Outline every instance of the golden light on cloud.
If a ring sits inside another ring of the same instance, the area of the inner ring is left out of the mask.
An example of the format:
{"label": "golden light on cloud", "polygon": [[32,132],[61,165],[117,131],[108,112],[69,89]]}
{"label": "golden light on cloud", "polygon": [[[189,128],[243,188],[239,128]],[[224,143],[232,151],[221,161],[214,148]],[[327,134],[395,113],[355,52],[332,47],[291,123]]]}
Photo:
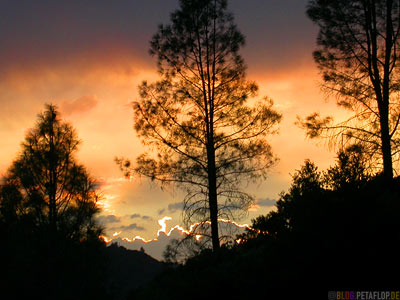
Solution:
{"label": "golden light on cloud", "polygon": [[248,210],[250,212],[256,212],[260,209],[260,205],[252,203],[249,207]]}
{"label": "golden light on cloud", "polygon": [[121,231],[117,232],[114,232],[112,235],[114,238],[120,235],[121,233]]}
{"label": "golden light on cloud", "polygon": [[166,217],[162,217],[164,218],[158,220],[158,224],[159,224],[161,228],[157,231],[157,236],[159,236],[161,232],[166,233],[166,222],[172,220],[172,218],[167,216]]}
{"label": "golden light on cloud", "polygon": [[[206,224],[211,224],[210,221],[196,223],[191,225],[188,230],[184,229],[182,226],[178,225],[172,226],[168,232],[167,229],[167,222],[172,220],[172,217],[166,216],[157,221],[160,227],[156,234],[158,236],[153,239],[146,239],[138,235],[131,239],[126,237],[121,238],[122,241],[129,243],[133,243],[136,241],[140,241],[144,243],[149,243],[158,241],[161,234],[163,234],[167,237],[170,237],[174,231],[178,231],[182,235],[193,236],[198,242],[203,238],[203,234],[196,234],[196,229],[200,226]],[[234,221],[225,219],[218,219],[218,222],[233,225],[238,228],[245,229],[254,230],[247,224],[240,224]],[[111,238],[104,236],[99,236],[107,243],[111,243],[115,239],[120,237],[121,231],[113,233]]]}
{"label": "golden light on cloud", "polygon": [[121,240],[129,243],[132,243],[139,240],[145,243],[149,243],[153,241],[155,241],[158,239],[148,240],[147,240],[140,236],[136,236],[132,239],[126,238],[126,237]]}
{"label": "golden light on cloud", "polygon": [[108,244],[109,243],[113,240],[111,239],[110,239],[103,235],[101,235],[98,237],[104,241],[104,242]]}

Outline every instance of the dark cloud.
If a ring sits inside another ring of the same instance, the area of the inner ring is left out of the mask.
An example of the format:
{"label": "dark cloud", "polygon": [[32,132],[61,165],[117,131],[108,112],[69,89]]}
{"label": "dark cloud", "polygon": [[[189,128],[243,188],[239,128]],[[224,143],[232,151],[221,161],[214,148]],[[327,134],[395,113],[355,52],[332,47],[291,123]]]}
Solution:
{"label": "dark cloud", "polygon": [[136,213],[131,215],[130,214],[130,219],[140,218],[142,216],[140,214]]}
{"label": "dark cloud", "polygon": [[234,0],[230,0],[228,5],[234,13],[236,22],[240,31],[246,36],[246,45],[242,52],[246,62],[250,66],[252,71],[262,73],[300,67],[303,64],[309,64],[312,60],[312,53],[317,33],[317,29],[307,17],[305,13],[308,0],[290,0],[268,1],[248,0],[250,1]]}
{"label": "dark cloud", "polygon": [[85,64],[99,61],[103,64],[105,60],[114,57],[126,58],[139,57],[140,61],[154,66],[154,62],[148,54],[148,42],[157,29],[157,24],[168,21],[169,13],[178,6],[178,1],[161,1],[153,0],[143,1],[109,0],[86,1],[64,0],[53,1],[45,0],[22,0],[20,1],[8,1],[2,2],[0,13],[0,73],[10,68],[36,68],[44,65],[52,68],[61,64]]}
{"label": "dark cloud", "polygon": [[[139,60],[154,66],[154,61],[148,54],[149,41],[160,23],[168,23],[170,14],[180,5],[178,0],[171,1],[151,0],[143,1],[109,0],[83,1],[60,0],[56,1],[42,0],[5,1],[0,12],[0,71],[6,65],[15,64],[25,67],[32,64],[49,64],[65,63],[78,57],[80,62],[113,56],[138,56]],[[246,61],[257,69],[264,70],[266,61],[270,66],[281,68],[289,64],[295,67],[300,56],[306,55],[311,59],[311,51],[315,41],[316,29],[305,15],[307,0],[282,0],[278,1],[240,0],[230,0],[228,9],[233,12],[239,28],[247,38],[247,46],[244,50]],[[307,47],[307,51],[300,51]]]}
{"label": "dark cloud", "polygon": [[133,223],[127,226],[120,226],[119,229],[122,230],[131,230],[144,231],[145,229],[144,227],[140,226],[135,223]]}
{"label": "dark cloud", "polygon": [[106,216],[99,216],[97,219],[97,220],[99,223],[104,224],[115,223],[120,222],[120,218],[115,216],[116,215],[108,215]]}
{"label": "dark cloud", "polygon": [[152,220],[152,217],[144,215],[143,216],[140,214],[136,213],[131,215],[130,214],[130,219],[133,219],[140,218],[144,220]]}
{"label": "dark cloud", "polygon": [[168,211],[169,213],[173,213],[177,211],[182,210],[184,206],[184,203],[182,202],[176,202],[168,205],[167,208],[159,209],[158,211],[158,215],[162,215],[166,213]]}
{"label": "dark cloud", "polygon": [[184,206],[184,203],[182,202],[177,202],[175,203],[169,204],[168,207],[168,211],[172,213],[178,211],[178,210],[182,210]]}
{"label": "dark cloud", "polygon": [[271,199],[267,197],[268,198],[262,199],[258,199],[256,202],[257,205],[262,206],[268,207],[273,206],[276,204],[276,200],[272,199]]}

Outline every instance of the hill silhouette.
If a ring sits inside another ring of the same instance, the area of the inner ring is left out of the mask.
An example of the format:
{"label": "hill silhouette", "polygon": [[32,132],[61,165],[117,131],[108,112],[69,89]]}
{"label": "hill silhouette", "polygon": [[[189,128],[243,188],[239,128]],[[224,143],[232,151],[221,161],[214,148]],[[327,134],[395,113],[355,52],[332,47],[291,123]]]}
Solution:
{"label": "hill silhouette", "polygon": [[162,271],[164,267],[164,264],[151,257],[142,251],[133,250],[129,250],[122,246],[120,246],[116,243],[114,243],[104,249],[105,256],[108,262],[107,267],[107,277],[106,284],[108,292],[113,296],[113,299],[123,299],[128,291],[133,288],[137,288],[152,279]]}

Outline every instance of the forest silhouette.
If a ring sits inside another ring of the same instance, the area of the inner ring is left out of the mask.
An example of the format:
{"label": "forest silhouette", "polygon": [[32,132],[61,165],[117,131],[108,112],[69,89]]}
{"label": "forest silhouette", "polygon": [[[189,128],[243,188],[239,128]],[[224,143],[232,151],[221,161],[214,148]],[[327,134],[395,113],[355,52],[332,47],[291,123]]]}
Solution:
{"label": "forest silhouette", "polygon": [[151,41],[150,53],[158,58],[159,81],[140,84],[140,98],[134,105],[135,131],[144,144],[157,155],[152,156],[147,152],[132,160],[118,157],[116,161],[126,176],[144,176],[162,185],[173,184],[185,191],[183,210],[187,225],[197,221],[201,225],[184,239],[172,241],[164,251],[164,262],[158,262],[142,251],[130,251],[116,244],[108,245],[102,237],[104,229],[97,220],[101,187],[76,157],[80,142],[72,125],[62,120],[58,107],[49,103],[38,117],[35,126],[28,130],[19,152],[2,179],[0,187],[0,255],[3,277],[0,283],[1,291],[18,299],[32,298],[49,299],[202,299],[206,297],[242,299],[262,298],[271,299],[287,297],[326,299],[328,291],[349,290],[394,290],[400,288],[396,272],[400,267],[396,245],[400,243],[400,178],[396,176],[398,170],[399,140],[397,131],[400,121],[399,91],[397,63],[400,30],[399,3],[391,0],[309,1],[307,14],[320,28],[315,60],[321,71],[324,89],[337,96],[338,105],[352,112],[352,117],[344,123],[333,124],[333,117],[321,118],[317,112],[297,122],[310,138],[327,138],[337,151],[336,163],[322,172],[310,159],[294,172],[289,190],[281,193],[273,210],[254,219],[244,233],[226,238],[217,222],[221,217],[235,220],[246,214],[254,199],[243,186],[266,178],[271,167],[278,162],[268,140],[269,135],[278,133],[276,128],[282,117],[267,96],[256,101],[258,85],[246,79],[246,67],[239,51],[246,40],[236,26],[225,0],[180,0],[180,8],[171,14],[171,24],[161,25]]}
{"label": "forest silhouette", "polygon": [[[392,290],[398,288],[398,280],[392,271],[400,267],[396,246],[398,242],[400,221],[398,217],[400,207],[399,200],[400,181],[397,177],[389,189],[382,175],[370,176],[364,173],[359,157],[360,153],[348,152],[339,153],[337,164],[326,171],[322,172],[309,160],[293,175],[292,184],[288,192],[282,193],[276,205],[276,209],[264,216],[260,216],[252,221],[251,230],[240,236],[240,244],[225,244],[219,253],[215,254],[207,250],[189,259],[185,263],[162,274],[146,286],[132,292],[130,299],[197,299],[203,298],[205,294],[236,299],[269,298],[274,299],[287,297],[325,299],[329,290]],[[192,293],[201,287],[201,295]]]}

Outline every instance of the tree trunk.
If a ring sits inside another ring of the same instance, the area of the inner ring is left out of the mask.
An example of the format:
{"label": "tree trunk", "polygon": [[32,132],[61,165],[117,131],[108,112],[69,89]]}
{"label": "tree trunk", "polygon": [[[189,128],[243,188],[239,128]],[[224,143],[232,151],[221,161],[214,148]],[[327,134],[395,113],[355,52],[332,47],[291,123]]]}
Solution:
{"label": "tree trunk", "polygon": [[211,226],[211,230],[213,250],[215,253],[220,247],[218,226],[218,208],[217,195],[216,178],[215,155],[215,151],[212,144],[207,145],[208,166],[209,200],[209,205]]}
{"label": "tree trunk", "polygon": [[393,4],[392,0],[388,0],[386,6],[386,31],[385,54],[384,72],[383,76],[382,91],[382,99],[377,99],[382,101],[378,102],[378,107],[380,114],[381,144],[381,148],[383,161],[383,171],[384,179],[387,185],[391,184],[393,177],[393,169],[391,145],[391,141],[389,121],[390,90],[390,81],[391,69],[390,65],[392,60],[393,38],[393,21],[391,16]]}
{"label": "tree trunk", "polygon": [[385,106],[381,111],[380,117],[381,135],[381,143],[382,141],[381,147],[383,162],[383,174],[385,182],[389,185],[392,181],[393,177],[393,166],[392,161],[391,144],[391,140],[390,136],[389,131],[388,108],[384,105]]}
{"label": "tree trunk", "polygon": [[390,89],[390,82],[391,66],[393,42],[393,27],[391,15],[392,5],[392,1],[388,0],[386,6],[386,11],[387,15],[386,20],[386,37],[384,59],[384,65],[383,70],[380,70],[379,65],[379,49],[377,26],[377,21],[376,2],[368,3],[366,14],[366,26],[367,34],[370,38],[368,41],[368,58],[370,67],[369,72],[370,79],[373,86],[378,107],[380,128],[381,151],[383,163],[383,174],[386,185],[390,185],[393,178],[393,171],[391,147],[391,141],[389,121]]}
{"label": "tree trunk", "polygon": [[49,184],[48,188],[49,206],[49,217],[50,227],[51,233],[54,237],[57,231],[57,220],[56,197],[57,184],[56,179],[56,168],[57,164],[56,157],[55,134],[54,129],[55,114],[52,115],[49,136],[49,146],[50,146],[48,159],[49,161]]}

